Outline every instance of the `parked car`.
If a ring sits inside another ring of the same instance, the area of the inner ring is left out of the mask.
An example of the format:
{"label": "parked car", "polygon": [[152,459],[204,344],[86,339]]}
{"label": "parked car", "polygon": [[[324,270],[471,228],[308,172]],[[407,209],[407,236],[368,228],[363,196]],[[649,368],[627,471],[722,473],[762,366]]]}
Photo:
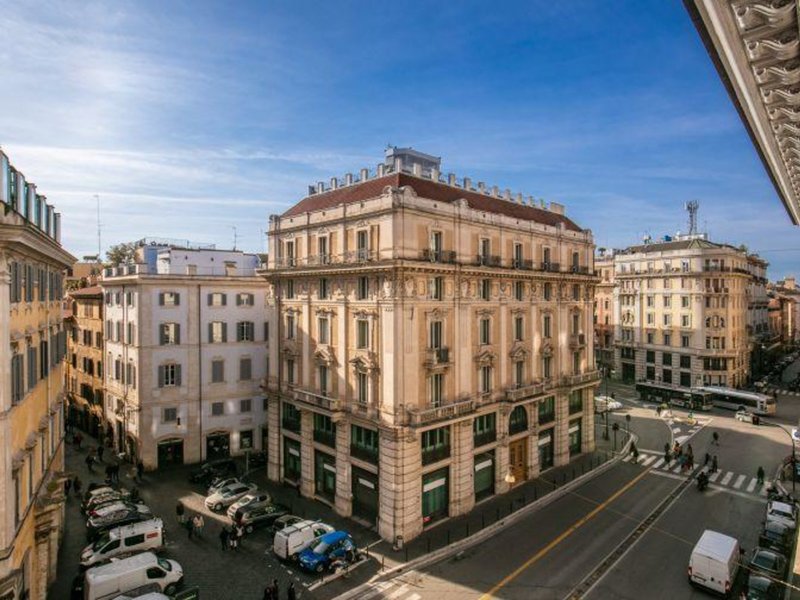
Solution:
{"label": "parked car", "polygon": [[784,575],[786,571],[787,561],[783,555],[772,550],[768,550],[763,548],[755,548],[750,564],[751,572],[757,572],[776,579],[781,579]]}
{"label": "parked car", "polygon": [[101,486],[97,486],[90,490],[84,493],[81,506],[84,507],[95,498],[110,495],[117,495],[121,497],[126,497],[131,493],[124,488],[120,488],[103,485]]}
{"label": "parked car", "polygon": [[87,537],[88,541],[93,542],[97,540],[101,534],[111,529],[150,519],[152,515],[149,511],[145,513],[139,510],[144,505],[137,505],[136,509],[119,511],[102,517],[92,517],[87,522]]}
{"label": "parked car", "polygon": [[191,472],[189,478],[190,482],[195,483],[201,483],[207,486],[214,478],[223,476],[234,475],[237,473],[237,467],[235,461],[231,458],[222,458],[203,463],[199,468]]}
{"label": "parked car", "polygon": [[163,559],[150,552],[145,552],[133,556],[89,569],[85,574],[84,595],[85,600],[97,600],[115,597],[122,593],[155,585],[164,593],[171,596],[179,589],[183,581],[183,571],[180,564],[173,560]]}
{"label": "parked car", "polygon": [[297,524],[303,521],[303,518],[295,515],[287,514],[276,519],[270,528],[270,532],[274,535],[278,532],[286,528]]}
{"label": "parked car", "polygon": [[747,583],[747,592],[745,598],[748,600],[781,600],[783,597],[783,590],[781,585],[758,573],[750,573]]}
{"label": "parked car", "polygon": [[238,510],[248,510],[270,504],[271,500],[271,496],[265,492],[258,492],[254,493],[250,493],[243,496],[229,507],[226,515],[233,520]]}
{"label": "parked car", "polygon": [[241,483],[242,481],[239,477],[235,476],[227,476],[223,477],[218,477],[212,480],[209,485],[207,492],[207,495],[211,495],[221,488],[230,485],[237,483]]}
{"label": "parked car", "polygon": [[312,545],[300,553],[298,561],[302,568],[309,571],[320,573],[329,568],[333,562],[341,560],[348,564],[356,560],[356,547],[352,537],[345,531],[336,531],[321,537]]}
{"label": "parked car", "polygon": [[244,528],[245,533],[250,534],[256,529],[270,526],[280,517],[288,515],[289,508],[281,504],[265,504],[252,507],[249,506],[239,510],[236,515],[236,519]]}
{"label": "parked car", "polygon": [[154,551],[163,548],[164,542],[164,530],[162,521],[158,519],[153,519],[112,529],[104,533],[92,544],[88,546],[82,551],[80,565],[83,569],[106,563],[113,558],[117,559],[128,555],[148,550]]}
{"label": "parked car", "polygon": [[764,548],[774,550],[786,556],[791,554],[793,539],[792,533],[788,526],[777,521],[766,521],[762,532],[759,537],[758,546]]}
{"label": "parked car", "polygon": [[735,416],[736,420],[743,422],[749,422],[757,426],[760,422],[759,416],[755,414],[744,409],[740,409],[736,411]]}
{"label": "parked car", "polygon": [[775,500],[767,502],[766,517],[766,521],[775,521],[786,525],[792,531],[796,530],[797,520],[797,510],[795,506]]}
{"label": "parked car", "polygon": [[234,503],[248,493],[254,492],[257,488],[257,484],[253,483],[248,484],[239,482],[221,488],[206,498],[205,503],[206,507],[216,512],[219,512]]}
{"label": "parked car", "polygon": [[331,526],[317,521],[303,520],[276,533],[273,539],[273,551],[280,559],[287,560],[296,560],[300,553],[308,547],[313,544],[315,540],[325,534],[334,532],[336,530]]}
{"label": "parked car", "polygon": [[142,503],[136,503],[124,501],[118,501],[103,505],[94,509],[87,514],[88,517],[103,517],[110,514],[127,510],[139,510],[144,513],[151,513],[150,509]]}
{"label": "parked car", "polygon": [[83,503],[81,508],[84,514],[103,506],[117,502],[125,501],[129,499],[129,495],[123,495],[115,492],[113,493],[107,493],[92,497],[87,502]]}

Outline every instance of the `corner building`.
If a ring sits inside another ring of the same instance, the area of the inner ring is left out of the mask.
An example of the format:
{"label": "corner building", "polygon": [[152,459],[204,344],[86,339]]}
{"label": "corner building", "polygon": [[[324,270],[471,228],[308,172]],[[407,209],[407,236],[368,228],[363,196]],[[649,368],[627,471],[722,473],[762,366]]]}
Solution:
{"label": "corner building", "polygon": [[3,600],[46,598],[48,585],[54,580],[64,515],[63,473],[64,467],[63,371],[61,366],[67,343],[62,321],[63,273],[75,260],[60,244],[60,216],[24,175],[12,167],[4,154],[0,151],[0,596]]}
{"label": "corner building", "polygon": [[268,475],[299,486],[301,493],[330,504],[339,513],[375,524],[384,540],[412,539],[435,520],[468,512],[479,502],[593,449],[593,390],[599,380],[592,351],[593,243],[591,232],[578,227],[555,202],[544,208],[509,192],[439,174],[439,159],[408,149],[391,148],[375,173],[363,168],[357,180],[351,175],[309,188],[310,194],[282,215],[270,217],[268,270],[276,332],[269,346],[268,409]]}

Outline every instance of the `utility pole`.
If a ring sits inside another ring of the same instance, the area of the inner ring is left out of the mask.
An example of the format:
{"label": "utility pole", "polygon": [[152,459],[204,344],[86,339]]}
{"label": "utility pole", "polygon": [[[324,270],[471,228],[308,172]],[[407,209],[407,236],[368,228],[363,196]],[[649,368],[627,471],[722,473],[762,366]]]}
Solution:
{"label": "utility pole", "polygon": [[232,226],[233,232],[233,248],[234,252],[237,248],[238,237],[237,228],[236,226]]}

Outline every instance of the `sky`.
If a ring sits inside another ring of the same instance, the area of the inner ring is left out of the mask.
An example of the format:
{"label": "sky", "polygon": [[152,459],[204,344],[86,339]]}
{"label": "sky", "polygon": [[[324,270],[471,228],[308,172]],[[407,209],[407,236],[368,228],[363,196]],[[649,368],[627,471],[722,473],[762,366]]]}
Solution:
{"label": "sky", "polygon": [[771,280],[796,272],[800,241],[681,2],[660,0],[477,2],[256,2],[158,1],[72,2],[0,0],[4,24],[0,58],[4,92],[0,97],[0,143],[14,164],[62,212],[62,241],[77,257],[97,253],[97,195],[100,199],[102,247],[149,236],[182,239],[263,252],[269,214],[281,213],[304,196],[309,184],[380,163],[386,145],[408,146],[442,157],[442,170],[566,205],[567,215],[594,233],[597,246],[620,248],[687,229],[686,200],[700,201],[699,222],[715,241],[744,245],[768,259]]}

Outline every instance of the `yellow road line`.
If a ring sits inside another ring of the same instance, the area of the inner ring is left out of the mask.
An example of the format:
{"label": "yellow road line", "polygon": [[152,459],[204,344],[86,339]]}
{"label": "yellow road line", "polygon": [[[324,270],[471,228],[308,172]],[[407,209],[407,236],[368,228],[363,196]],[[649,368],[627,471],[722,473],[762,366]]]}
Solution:
{"label": "yellow road line", "polygon": [[622,487],[611,496],[592,510],[586,515],[574,523],[516,569],[504,578],[487,592],[481,596],[479,600],[490,600],[494,598],[494,594],[518,577],[527,569],[546,555],[554,548],[565,539],[607,507],[611,503],[624,493],[649,473],[649,469],[647,469]]}

